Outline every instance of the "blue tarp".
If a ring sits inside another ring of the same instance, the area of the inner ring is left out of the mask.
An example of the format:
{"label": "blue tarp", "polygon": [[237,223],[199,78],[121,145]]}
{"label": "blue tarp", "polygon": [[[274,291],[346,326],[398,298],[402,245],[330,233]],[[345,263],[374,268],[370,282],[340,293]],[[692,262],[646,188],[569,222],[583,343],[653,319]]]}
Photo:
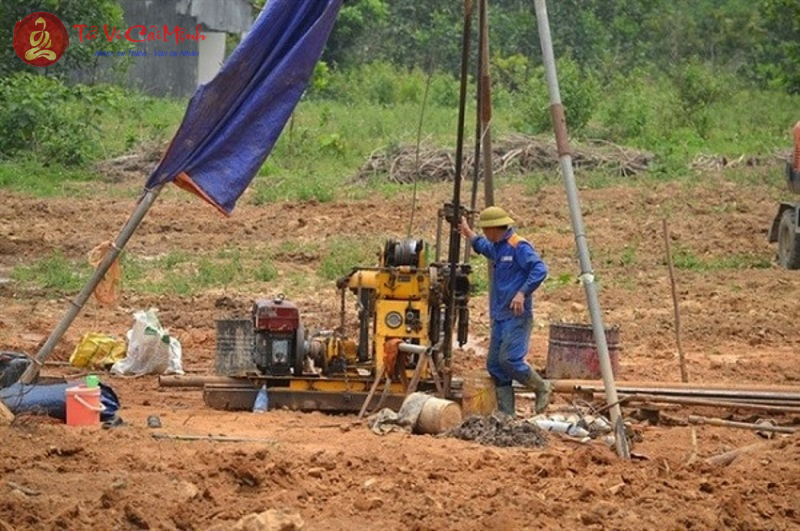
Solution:
{"label": "blue tarp", "polygon": [[[66,389],[80,384],[80,382],[72,382],[43,385],[16,383],[0,391],[0,399],[14,415],[31,414],[40,414],[66,421]],[[99,383],[101,391],[100,402],[104,409],[100,416],[100,420],[104,422],[114,418],[120,407],[119,399],[111,387]]]}
{"label": "blue tarp", "polygon": [[191,99],[182,123],[161,161],[147,181],[147,189],[170,181],[197,194],[228,214],[265,161],[306,88],[336,19],[342,0],[269,0],[250,31],[213,80],[199,87]]}

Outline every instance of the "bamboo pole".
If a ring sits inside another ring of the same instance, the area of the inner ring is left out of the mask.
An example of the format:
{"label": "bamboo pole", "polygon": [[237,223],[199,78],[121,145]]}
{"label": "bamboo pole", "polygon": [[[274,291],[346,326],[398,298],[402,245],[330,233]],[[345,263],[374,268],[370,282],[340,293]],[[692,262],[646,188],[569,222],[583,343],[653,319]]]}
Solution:
{"label": "bamboo pole", "polygon": [[35,357],[34,362],[30,364],[20,379],[20,383],[31,384],[39,373],[39,368],[49,356],[66,331],[77,316],[95,289],[119,255],[156,199],[165,184],[161,184],[145,192],[138,204],[119,233],[113,244],[97,267],[87,283],[75,299],[71,303],[64,316],[48,338]]}
{"label": "bamboo pole", "polygon": [[679,306],[675,276],[672,258],[669,231],[667,219],[662,219],[665,244],[666,255],[669,271],[674,314],[676,342],[679,356],[680,373],[682,382],[688,382],[688,377],[685,358],[681,340],[681,326]]}

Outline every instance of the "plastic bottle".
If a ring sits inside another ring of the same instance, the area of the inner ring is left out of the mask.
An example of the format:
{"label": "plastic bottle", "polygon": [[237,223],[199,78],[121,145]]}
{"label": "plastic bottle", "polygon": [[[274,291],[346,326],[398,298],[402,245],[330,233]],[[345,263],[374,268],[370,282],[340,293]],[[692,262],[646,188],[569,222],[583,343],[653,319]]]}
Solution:
{"label": "plastic bottle", "polygon": [[97,388],[99,385],[99,376],[94,374],[90,374],[86,376],[85,381],[85,386],[88,388]]}
{"label": "plastic bottle", "polygon": [[259,391],[254,402],[253,409],[252,408],[253,413],[265,413],[268,409],[268,397],[266,384],[264,384]]}

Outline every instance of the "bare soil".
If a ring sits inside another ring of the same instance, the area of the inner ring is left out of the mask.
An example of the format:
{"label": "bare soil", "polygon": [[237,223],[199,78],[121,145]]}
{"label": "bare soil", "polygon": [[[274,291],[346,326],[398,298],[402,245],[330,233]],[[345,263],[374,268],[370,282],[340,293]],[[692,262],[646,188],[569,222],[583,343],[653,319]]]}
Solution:
{"label": "bare soil", "polygon": [[[75,428],[26,418],[0,430],[0,529],[189,529],[228,528],[245,515],[275,509],[300,517],[306,529],[463,530],[582,529],[796,529],[800,527],[800,436],[780,436],[767,441],[751,431],[686,424],[689,413],[753,421],[753,412],[681,408],[668,409],[671,426],[632,422],[639,436],[633,448],[638,459],[623,461],[601,440],[584,445],[547,433],[545,446],[491,447],[470,440],[399,433],[378,436],[351,417],[277,410],[262,414],[216,411],[205,406],[199,389],[159,388],[156,375],[132,379],[102,375],[120,396],[124,425],[113,429]],[[606,323],[621,327],[620,381],[679,381],[669,277],[664,255],[662,218],[668,217],[674,254],[696,261],[676,271],[690,382],[800,386],[800,334],[796,314],[800,291],[797,274],[770,264],[776,249],[765,240],[780,194],[780,169],[765,173],[763,185],[744,185],[714,173],[700,183],[629,184],[580,191]],[[284,293],[299,305],[308,326],[337,326],[337,291],[316,274],[323,255],[302,244],[350,234],[359,238],[404,236],[412,203],[410,190],[392,197],[254,206],[244,196],[229,219],[185,192],[170,188],[161,195],[125,251],[140,257],[155,257],[180,249],[195,257],[212,256],[225,245],[271,258],[280,272],[270,283],[254,281],[179,298],[124,291],[117,306],[103,307],[91,300],[57,346],[51,361],[66,361],[83,333],[94,330],[124,336],[135,310],[157,307],[163,324],[182,342],[184,367],[194,374],[214,374],[215,320],[247,315],[252,299]],[[92,184],[81,199],[39,199],[6,192],[0,205],[0,345],[0,349],[35,353],[67,310],[65,296],[8,280],[14,267],[32,263],[60,249],[68,258],[81,259],[95,246],[114,237],[132,211],[137,181]],[[546,367],[549,322],[589,322],[583,289],[576,281],[575,246],[562,187],[557,182],[537,189],[514,183],[498,188],[497,201],[514,211],[521,233],[533,242],[550,267],[551,281],[537,293],[535,328],[529,358],[534,367]],[[456,373],[474,376],[482,371],[488,323],[486,296],[472,299],[472,338],[454,361]],[[436,211],[449,196],[448,184],[427,186],[417,197],[414,236],[433,240]],[[256,439],[247,443],[154,439],[155,432],[173,435],[216,435]],[[726,467],[706,464],[707,457],[757,443],[761,444]],[[44,375],[79,377],[79,369],[48,364]],[[161,430],[146,427],[150,415],[161,418]],[[777,415],[771,418],[787,425],[799,419]],[[568,405],[570,396],[557,396],[554,407]],[[519,413],[528,414],[532,404],[519,400]]]}

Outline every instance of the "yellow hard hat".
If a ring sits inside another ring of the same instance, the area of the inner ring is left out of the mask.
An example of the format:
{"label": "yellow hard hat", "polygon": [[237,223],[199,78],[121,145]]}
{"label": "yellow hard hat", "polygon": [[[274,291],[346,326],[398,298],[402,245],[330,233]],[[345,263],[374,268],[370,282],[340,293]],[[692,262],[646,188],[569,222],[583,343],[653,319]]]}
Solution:
{"label": "yellow hard hat", "polygon": [[477,225],[481,228],[500,227],[513,225],[514,221],[503,208],[495,206],[490,206],[481,211]]}

